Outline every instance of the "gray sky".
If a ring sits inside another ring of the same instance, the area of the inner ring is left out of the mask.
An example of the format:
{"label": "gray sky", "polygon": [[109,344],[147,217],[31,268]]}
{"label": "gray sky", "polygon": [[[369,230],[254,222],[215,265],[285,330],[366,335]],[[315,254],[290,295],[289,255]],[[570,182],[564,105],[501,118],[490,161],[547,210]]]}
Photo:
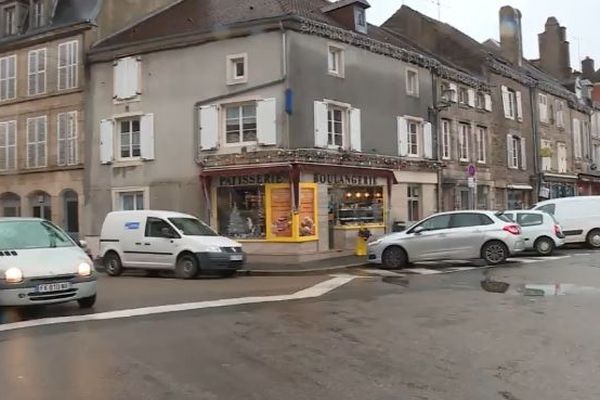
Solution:
{"label": "gray sky", "polygon": [[[523,16],[523,36],[525,58],[538,58],[538,47],[537,34],[543,31],[545,22],[549,16],[555,16],[562,26],[566,26],[568,38],[571,44],[572,67],[580,70],[580,59],[590,56],[596,60],[596,69],[600,68],[600,37],[597,33],[600,13],[600,0],[439,0],[441,4],[440,11],[442,21],[452,25],[480,42],[490,38],[499,39],[498,12],[503,5],[510,5],[519,9]],[[438,13],[437,0],[370,0],[371,7],[368,11],[368,18],[371,23],[378,25],[382,23],[404,4],[420,12],[437,19]]]}

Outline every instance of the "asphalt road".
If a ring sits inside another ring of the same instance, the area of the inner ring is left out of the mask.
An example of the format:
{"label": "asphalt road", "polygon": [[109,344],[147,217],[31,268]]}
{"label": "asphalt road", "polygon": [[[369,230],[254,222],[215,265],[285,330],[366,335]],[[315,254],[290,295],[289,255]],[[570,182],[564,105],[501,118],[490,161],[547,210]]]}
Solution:
{"label": "asphalt road", "polygon": [[[110,320],[70,323],[0,332],[0,399],[14,400],[95,399],[201,400],[226,399],[313,399],[518,400],[540,399],[555,400],[600,398],[600,386],[596,382],[600,372],[600,318],[597,310],[600,299],[600,253],[577,250],[564,253],[570,257],[526,264],[514,263],[498,268],[429,275],[370,276],[357,270],[355,279],[318,298],[221,307]],[[100,282],[102,297],[95,312],[235,297],[288,295],[331,278],[319,277],[242,278],[185,282],[158,278],[104,278]],[[65,305],[11,316],[35,321],[39,318],[80,313],[75,306]],[[524,296],[525,285],[558,284],[571,290],[560,296]],[[506,282],[511,288],[504,294],[482,291],[481,280]]]}

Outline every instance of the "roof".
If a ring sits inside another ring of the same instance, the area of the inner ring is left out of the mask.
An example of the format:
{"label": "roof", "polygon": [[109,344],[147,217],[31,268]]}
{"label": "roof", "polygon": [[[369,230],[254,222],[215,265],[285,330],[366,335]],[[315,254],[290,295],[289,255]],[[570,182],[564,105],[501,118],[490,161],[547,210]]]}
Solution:
{"label": "roof", "polygon": [[327,5],[321,9],[324,12],[328,12],[355,4],[362,6],[364,8],[369,8],[370,4],[365,0],[338,0]]}

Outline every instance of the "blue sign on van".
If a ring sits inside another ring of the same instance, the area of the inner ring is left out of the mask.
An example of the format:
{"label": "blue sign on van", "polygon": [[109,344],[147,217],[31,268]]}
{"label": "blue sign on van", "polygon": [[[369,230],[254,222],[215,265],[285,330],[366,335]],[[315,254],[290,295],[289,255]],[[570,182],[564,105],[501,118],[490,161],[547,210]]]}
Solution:
{"label": "blue sign on van", "polygon": [[140,223],[138,222],[128,222],[126,223],[125,224],[125,228],[129,230],[135,230],[139,229],[140,225]]}

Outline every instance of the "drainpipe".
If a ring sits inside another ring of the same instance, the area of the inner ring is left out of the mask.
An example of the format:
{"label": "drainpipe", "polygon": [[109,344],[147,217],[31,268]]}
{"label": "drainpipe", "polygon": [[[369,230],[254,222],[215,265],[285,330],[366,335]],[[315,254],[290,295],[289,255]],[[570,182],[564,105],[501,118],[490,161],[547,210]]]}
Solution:
{"label": "drainpipe", "polygon": [[530,100],[532,120],[533,144],[534,157],[533,158],[534,173],[536,177],[536,186],[531,200],[534,205],[539,199],[540,188],[542,187],[543,180],[542,173],[540,170],[540,165],[539,152],[540,146],[539,123],[538,109],[536,100],[537,98],[537,92],[536,85],[529,89],[530,96]]}
{"label": "drainpipe", "polygon": [[434,145],[435,152],[437,179],[437,212],[442,212],[443,195],[442,191],[444,186],[442,184],[443,174],[441,156],[441,144],[439,128],[440,124],[440,113],[438,107],[438,94],[439,78],[431,70],[432,78],[432,100],[433,106],[430,110],[430,121],[432,125],[432,131],[435,138],[435,147]]}

